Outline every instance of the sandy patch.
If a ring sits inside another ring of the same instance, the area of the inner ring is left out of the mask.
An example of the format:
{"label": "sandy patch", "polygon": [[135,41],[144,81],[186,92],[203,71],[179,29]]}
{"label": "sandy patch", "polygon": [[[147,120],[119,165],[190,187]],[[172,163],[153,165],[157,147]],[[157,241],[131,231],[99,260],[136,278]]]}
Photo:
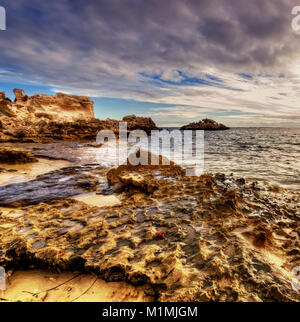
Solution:
{"label": "sandy patch", "polygon": [[16,170],[16,172],[4,172],[0,173],[0,186],[8,185],[9,184],[24,182],[35,179],[39,175],[70,166],[71,162],[61,160],[57,160],[39,159],[39,162],[23,164],[1,164],[0,167],[9,170]]}
{"label": "sandy patch", "polygon": [[84,194],[71,198],[73,199],[84,202],[85,203],[92,206],[102,207],[109,206],[120,205],[121,203],[120,199],[115,194],[106,196],[107,195],[98,195],[94,192],[90,193]]}
{"label": "sandy patch", "polygon": [[150,301],[153,299],[145,294],[146,286],[142,286],[136,287],[125,282],[105,282],[104,280],[98,279],[96,275],[90,274],[82,274],[74,272],[52,273],[46,270],[34,269],[35,270],[15,271],[8,279],[6,287],[6,291],[0,291],[0,301],[44,302],[125,302],[129,301],[134,302],[141,302]]}

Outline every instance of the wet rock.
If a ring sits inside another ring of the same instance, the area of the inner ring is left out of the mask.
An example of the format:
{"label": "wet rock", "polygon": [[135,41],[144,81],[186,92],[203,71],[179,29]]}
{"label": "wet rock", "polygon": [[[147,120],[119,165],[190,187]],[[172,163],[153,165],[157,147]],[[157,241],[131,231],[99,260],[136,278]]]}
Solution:
{"label": "wet rock", "polygon": [[236,181],[238,184],[243,185],[246,183],[245,179],[243,178],[238,178]]}
{"label": "wet rock", "polygon": [[21,206],[35,204],[42,202],[49,202],[53,200],[58,200],[81,194],[87,192],[97,190],[98,178],[94,175],[85,172],[92,170],[102,170],[102,167],[98,166],[80,166],[78,167],[69,167],[58,170],[39,176],[35,179],[27,182],[8,185],[0,187],[0,205],[5,206]]}
{"label": "wet rock", "polygon": [[38,162],[38,160],[32,156],[31,151],[21,151],[4,149],[0,149],[0,163],[15,164],[29,163],[34,162]]}
{"label": "wet rock", "polygon": [[31,228],[29,225],[28,227],[24,227],[22,228],[18,231],[17,232],[18,234],[22,234],[26,233],[31,230]]}
{"label": "wet rock", "polygon": [[38,250],[45,247],[47,245],[46,241],[37,241],[32,244],[32,248],[35,250]]}
{"label": "wet rock", "polygon": [[96,194],[103,195],[110,195],[121,191],[123,186],[120,182],[118,183],[117,183],[112,186],[109,186],[106,182],[104,186],[102,184],[101,187],[101,191],[97,191]]}
{"label": "wet rock", "polygon": [[223,182],[227,179],[226,178],[225,174],[220,173],[216,173],[218,174],[214,174],[216,175],[214,176],[216,180],[221,181],[219,182]]}
{"label": "wet rock", "polygon": [[[169,180],[164,180],[165,177],[173,178],[178,176],[183,177],[185,176],[185,171],[181,167],[177,165],[173,162],[166,159],[165,157],[159,156],[159,160],[158,165],[150,165],[151,156],[152,156],[150,152],[142,151],[137,151],[136,155],[140,160],[141,164],[135,165],[130,164],[130,160],[131,156],[127,159],[127,164],[112,169],[108,171],[107,176],[108,183],[113,186],[113,185],[118,184],[128,188],[134,188],[148,193],[152,193],[153,191],[157,190],[160,185],[168,185]],[[159,178],[155,174],[158,170],[161,175]],[[166,160],[169,164],[164,164]],[[147,164],[149,165],[142,165]]]}
{"label": "wet rock", "polygon": [[[188,177],[180,175],[179,169],[171,167],[150,170],[143,166],[124,167],[111,174],[111,180],[121,182],[123,176],[133,173],[138,179],[134,184],[158,182],[156,191],[149,193],[135,187],[129,191],[126,185],[122,195],[122,203],[111,207],[98,208],[70,199],[23,207],[24,217],[12,217],[17,209],[8,214],[2,213],[0,217],[1,251],[0,266],[7,268],[35,265],[64,270],[74,270],[94,272],[106,280],[124,280],[134,283],[148,284],[155,292],[158,301],[300,301],[300,295],[291,288],[291,270],[300,261],[295,233],[299,230],[299,219],[292,214],[293,204],[299,205],[299,193],[295,192],[280,194],[261,189],[261,196],[256,197],[251,184],[237,185],[236,189],[230,190],[213,176],[208,174],[197,177]],[[31,231],[24,234],[16,233],[24,227],[32,227]],[[172,170],[174,180],[164,183],[163,177],[171,175]],[[273,214],[274,204],[282,211],[280,215]],[[87,174],[97,174],[90,169]],[[71,174],[73,170],[69,169],[64,172]],[[249,214],[255,214],[254,218],[249,218]]]}

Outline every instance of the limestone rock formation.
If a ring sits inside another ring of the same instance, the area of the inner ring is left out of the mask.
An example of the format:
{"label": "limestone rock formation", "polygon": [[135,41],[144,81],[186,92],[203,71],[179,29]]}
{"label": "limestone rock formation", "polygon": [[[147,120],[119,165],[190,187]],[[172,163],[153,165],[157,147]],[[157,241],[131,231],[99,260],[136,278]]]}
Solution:
{"label": "limestone rock formation", "polygon": [[59,93],[55,96],[50,95],[38,94],[28,97],[22,89],[14,89],[14,93],[16,97],[14,102],[5,96],[5,92],[0,92],[0,119],[1,123],[0,130],[0,142],[47,142],[56,139],[63,139],[63,140],[84,138],[89,135],[97,133],[99,129],[106,128],[102,121],[97,123],[94,117],[93,102],[88,97],[72,95],[72,96],[63,93]]}
{"label": "limestone rock formation", "polygon": [[13,91],[16,97],[16,102],[23,102],[27,100],[28,97],[29,96],[25,95],[25,91],[21,89],[14,89],[14,91]]}
{"label": "limestone rock formation", "polygon": [[39,160],[32,156],[30,151],[21,151],[5,149],[0,149],[0,165],[1,163],[12,164],[16,164],[27,163],[36,162]]}
{"label": "limestone rock formation", "polygon": [[5,100],[6,96],[5,97],[5,92],[0,92],[0,100]]}
{"label": "limestone rock formation", "polygon": [[135,156],[141,160],[141,164],[137,165],[131,165],[130,160],[133,154],[129,156],[125,164],[119,166],[108,171],[107,176],[108,183],[112,186],[118,185],[118,189],[135,190],[150,193],[156,190],[163,185],[167,185],[169,181],[176,177],[185,177],[185,171],[180,166],[160,155],[158,156],[158,165],[151,165],[151,160],[152,154],[149,152],[139,150]]}
{"label": "limestone rock formation", "polygon": [[[88,205],[82,202],[71,199],[53,200],[52,195],[41,194],[44,202],[37,200],[29,203],[28,197],[34,197],[34,191],[29,189],[37,182],[1,187],[3,197],[6,191],[10,199],[15,195],[24,193],[23,200],[29,206],[13,209],[1,210],[0,221],[0,265],[7,271],[25,269],[30,267],[54,269],[68,271],[93,272],[106,281],[127,281],[135,285],[147,286],[156,300],[176,302],[181,301],[239,301],[300,301],[300,295],[291,286],[292,278],[291,271],[299,262],[299,241],[292,234],[299,230],[299,219],[295,207],[299,202],[299,194],[281,193],[272,192],[261,186],[259,195],[251,183],[241,184],[237,181],[220,175],[213,176],[206,174],[199,177],[178,177],[171,181],[166,177],[167,173],[162,171],[159,180],[169,182],[150,193],[123,191],[122,204],[101,207]],[[63,182],[56,182],[56,189],[63,193],[81,190],[89,191],[94,183],[90,173],[84,180],[85,184],[79,187],[69,176],[69,170],[65,169],[58,175],[68,175],[68,186],[73,189],[64,189]],[[145,177],[147,174],[142,167],[136,167],[135,177]],[[51,179],[44,177],[46,187],[52,191]],[[158,175],[155,169],[151,180]],[[83,169],[85,175],[89,169]]]}
{"label": "limestone rock formation", "polygon": [[[59,93],[55,96],[50,95],[38,94],[28,97],[22,89],[15,89],[14,91],[16,98],[14,102],[5,96],[5,92],[0,92],[0,142],[50,142],[54,140],[94,140],[98,132],[105,129],[108,129],[118,133],[120,121],[107,118],[106,120],[99,120],[94,117],[93,101],[84,96],[68,95],[63,93]],[[152,130],[158,129],[151,118],[138,117],[134,115],[123,117],[123,121],[127,122],[128,130],[142,129],[149,134]]]}
{"label": "limestone rock formation", "polygon": [[210,119],[203,119],[202,121],[196,122],[191,123],[187,125],[181,127],[181,130],[208,130],[212,131],[219,130],[226,130],[230,128],[228,127],[223,124],[222,124]]}
{"label": "limestone rock formation", "polygon": [[56,96],[41,94],[36,94],[30,97],[25,94],[24,90],[19,89],[15,89],[14,93],[16,97],[15,103],[13,107],[18,109],[22,108],[23,114],[28,114],[22,116],[27,116],[27,118],[33,118],[36,113],[46,113],[53,116],[58,120],[63,121],[73,121],[77,119],[81,119],[94,118],[93,102],[88,97],[82,96],[69,95],[62,93],[57,93]]}
{"label": "limestone rock formation", "polygon": [[127,126],[128,130],[134,130],[139,129],[143,130],[147,133],[150,134],[151,132],[151,130],[157,130],[159,129],[151,118],[141,117],[139,117],[135,115],[130,115],[123,117],[122,121],[125,122],[127,122]]}

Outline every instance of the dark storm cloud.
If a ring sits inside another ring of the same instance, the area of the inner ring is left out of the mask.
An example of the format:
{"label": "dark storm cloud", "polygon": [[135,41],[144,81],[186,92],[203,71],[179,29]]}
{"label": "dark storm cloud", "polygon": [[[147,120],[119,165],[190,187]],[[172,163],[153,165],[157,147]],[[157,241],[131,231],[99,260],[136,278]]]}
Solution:
{"label": "dark storm cloud", "polygon": [[[0,81],[32,82],[50,86],[54,89],[92,96],[116,97],[172,104],[189,104],[197,107],[206,106],[215,110],[219,106],[238,109],[243,108],[249,113],[260,110],[255,98],[263,100],[261,92],[256,97],[256,82],[262,82],[259,78],[244,75],[274,74],[284,72],[290,61],[299,54],[300,38],[291,28],[291,9],[295,4],[293,0],[114,0],[67,0],[51,1],[29,0],[5,0],[0,4],[7,9],[7,31],[0,33]],[[141,75],[160,75],[159,83],[145,77]],[[252,81],[253,97],[248,95],[248,84]],[[278,101],[276,94],[272,92],[266,96]],[[272,103],[266,101],[264,106],[272,111]],[[211,67],[216,73],[212,76],[205,70]],[[271,79],[273,89],[278,85]],[[278,88],[279,92],[288,90]],[[205,84],[210,84],[210,91]],[[269,86],[263,83],[264,89]]]}
{"label": "dark storm cloud", "polygon": [[[104,77],[111,76],[110,69],[117,69],[119,64],[128,63],[140,68],[151,68],[169,66],[192,66],[196,64],[225,64],[231,67],[258,68],[262,65],[274,66],[277,62],[286,59],[298,49],[299,45],[290,27],[291,11],[295,1],[263,0],[230,0],[226,1],[214,0],[191,1],[175,0],[120,0],[84,1],[79,0],[41,1],[30,1],[10,0],[4,2],[8,15],[8,31],[1,34],[1,63],[19,69],[24,69],[40,75],[44,73],[54,80],[60,77],[59,71],[64,65],[69,73],[80,67],[75,65],[86,62],[88,68],[94,63],[95,71],[102,72]],[[97,65],[96,54],[101,54],[104,63],[102,67]],[[67,67],[63,58],[59,59],[56,55],[69,57]],[[105,63],[113,65],[108,70],[105,69]]]}

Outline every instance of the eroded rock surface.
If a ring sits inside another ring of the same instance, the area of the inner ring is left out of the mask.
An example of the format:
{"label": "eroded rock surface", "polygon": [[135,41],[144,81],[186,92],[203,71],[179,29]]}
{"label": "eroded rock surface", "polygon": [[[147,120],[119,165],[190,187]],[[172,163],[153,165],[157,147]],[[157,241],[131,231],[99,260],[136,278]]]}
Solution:
{"label": "eroded rock surface", "polygon": [[0,149],[0,165],[1,163],[10,164],[18,164],[27,163],[36,162],[39,160],[35,158],[32,155],[31,151],[23,151],[4,149]]}
{"label": "eroded rock surface", "polygon": [[148,134],[152,133],[151,132],[151,130],[157,130],[159,129],[151,118],[141,117],[139,117],[134,115],[131,115],[123,117],[122,121],[125,122],[127,122],[127,127],[129,131],[133,130],[140,129],[144,131]]}
{"label": "eroded rock surface", "polygon": [[159,156],[157,160],[158,165],[152,165],[151,162],[152,153],[145,151],[138,151],[135,155],[139,160],[140,164],[136,166],[131,164],[129,159],[135,154],[130,155],[125,164],[118,167],[110,169],[107,174],[107,179],[109,184],[114,187],[117,186],[118,189],[126,187],[127,190],[139,191],[140,190],[147,193],[150,193],[158,189],[163,182],[167,184],[172,179],[185,176],[185,172],[182,168],[166,158],[161,156]]}
{"label": "eroded rock surface", "polygon": [[[0,91],[0,142],[40,142],[45,143],[57,140],[95,140],[98,132],[102,130],[111,130],[118,134],[120,121],[111,119],[101,120],[95,118],[94,113],[93,102],[87,97],[59,93],[55,96],[38,94],[28,97],[23,90],[15,89],[14,91],[16,98],[14,102],[5,97],[5,93]],[[158,129],[151,118],[137,117],[133,114],[122,119],[127,122],[129,132],[136,129],[140,129],[144,130],[149,134],[153,130]]]}
{"label": "eroded rock surface", "polygon": [[[124,182],[121,188],[123,199],[122,205],[110,207],[92,207],[82,202],[68,199],[24,207],[0,214],[0,265],[8,270],[25,268],[31,265],[41,268],[94,272],[107,281],[127,281],[136,285],[148,284],[157,300],[164,301],[300,301],[300,294],[292,289],[291,282],[293,278],[292,268],[300,264],[299,243],[299,193],[294,193],[219,175],[203,175],[199,177],[188,177],[170,173],[170,168],[152,169],[152,174],[139,167],[121,167],[122,171],[117,169],[112,177],[118,180],[124,180],[124,176],[138,177],[138,185],[131,180]],[[144,187],[155,183],[157,189],[149,191]]]}
{"label": "eroded rock surface", "polygon": [[15,102],[10,105],[11,110],[15,112],[18,117],[25,117],[29,120],[36,118],[46,117],[47,118],[56,118],[56,120],[65,121],[73,121],[77,119],[85,119],[94,118],[93,102],[87,97],[83,96],[69,95],[62,93],[57,93],[56,96],[41,94],[36,94],[30,97],[25,94],[24,90],[20,89],[14,89],[14,93],[16,97]]}

